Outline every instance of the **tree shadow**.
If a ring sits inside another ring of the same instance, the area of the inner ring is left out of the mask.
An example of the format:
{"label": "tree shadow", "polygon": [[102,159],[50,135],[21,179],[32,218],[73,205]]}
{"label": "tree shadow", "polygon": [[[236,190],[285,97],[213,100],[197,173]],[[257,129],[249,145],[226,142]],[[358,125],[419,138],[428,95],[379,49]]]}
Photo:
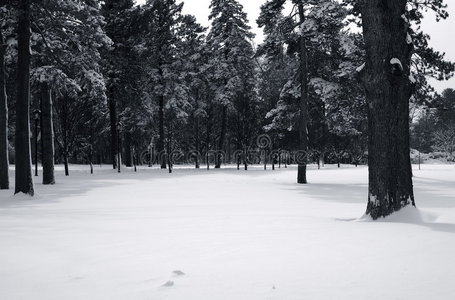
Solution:
{"label": "tree shadow", "polygon": [[[62,170],[57,170],[55,174],[56,178],[56,185],[45,185],[41,184],[42,176],[34,177],[35,185],[35,197],[23,195],[13,195],[14,191],[14,183],[13,181],[9,190],[0,190],[0,209],[5,208],[37,207],[44,204],[60,203],[69,198],[83,195],[99,188],[107,188],[122,185],[128,185],[135,181],[150,181],[150,184],[154,184],[154,179],[167,179],[171,180],[193,176],[211,175],[216,176],[220,174],[238,175],[247,178],[266,176],[270,176],[271,169],[263,170],[263,166],[255,165],[250,167],[248,171],[241,169],[237,170],[235,165],[229,165],[219,169],[212,168],[208,170],[202,167],[198,169],[189,166],[185,167],[177,166],[171,174],[167,169],[161,169],[156,166],[151,168],[145,167],[139,167],[136,173],[132,168],[123,167],[120,173],[107,165],[102,168],[96,167],[94,174],[90,174],[89,168],[70,170],[70,176],[66,177]],[[10,174],[10,178],[14,179],[14,170]]]}
{"label": "tree shadow", "polygon": [[[316,182],[306,185],[290,184],[286,185],[285,189],[294,190],[302,195],[302,202],[306,198],[315,199],[326,201],[349,204],[361,204],[366,206],[367,201],[368,189],[367,183],[358,183],[350,184],[335,182],[330,184],[330,177],[325,183]],[[442,180],[416,176],[414,179],[414,190],[417,208],[428,209],[455,208],[455,196],[453,192],[455,184],[455,180]],[[455,233],[455,223],[449,223],[437,222],[437,216],[431,216],[431,214],[421,210],[416,210],[423,215],[414,218],[401,220],[394,218],[388,218],[379,222],[408,224],[427,227],[429,229],[440,232]],[[335,221],[344,222],[359,222],[363,218],[334,218]]]}

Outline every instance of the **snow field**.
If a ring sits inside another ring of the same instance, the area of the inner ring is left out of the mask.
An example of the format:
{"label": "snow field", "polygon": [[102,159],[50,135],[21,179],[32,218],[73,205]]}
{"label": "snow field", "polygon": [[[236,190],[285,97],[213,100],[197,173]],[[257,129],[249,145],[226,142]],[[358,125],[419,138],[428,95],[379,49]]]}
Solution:
{"label": "snow field", "polygon": [[106,166],[96,168],[93,177],[85,166],[72,166],[71,177],[65,178],[59,168],[55,187],[36,184],[37,197],[32,200],[24,196],[11,197],[12,191],[0,191],[0,299],[280,299],[451,299],[455,297],[455,261],[453,257],[455,246],[455,166],[424,165],[421,171],[415,170],[414,183],[418,210],[410,208],[377,223],[362,217],[367,202],[367,168],[344,166],[339,169],[330,165],[321,170],[310,168],[308,176],[310,184],[305,186],[295,184],[296,168],[263,171],[260,167],[244,172],[232,168],[216,170],[177,168],[172,175],[162,170],[142,168],[136,173],[126,169],[120,174]]}

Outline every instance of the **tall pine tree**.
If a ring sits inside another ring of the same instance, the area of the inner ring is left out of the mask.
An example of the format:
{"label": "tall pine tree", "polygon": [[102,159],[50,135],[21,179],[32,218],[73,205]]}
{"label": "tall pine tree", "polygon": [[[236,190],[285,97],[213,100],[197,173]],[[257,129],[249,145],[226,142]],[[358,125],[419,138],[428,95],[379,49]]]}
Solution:
{"label": "tall pine tree", "polygon": [[[209,19],[213,23],[207,38],[208,49],[211,54],[210,63],[213,76],[211,80],[213,87],[214,101],[218,111],[220,127],[218,136],[217,151],[223,151],[225,145],[228,127],[228,118],[229,111],[235,111],[237,108],[237,113],[241,112],[243,120],[247,115],[250,108],[250,101],[254,101],[255,95],[251,94],[254,79],[253,54],[250,40],[255,36],[251,33],[246,13],[243,11],[243,7],[237,0],[212,0],[210,5],[211,11]],[[216,168],[220,168],[221,164],[221,154],[217,154]]]}

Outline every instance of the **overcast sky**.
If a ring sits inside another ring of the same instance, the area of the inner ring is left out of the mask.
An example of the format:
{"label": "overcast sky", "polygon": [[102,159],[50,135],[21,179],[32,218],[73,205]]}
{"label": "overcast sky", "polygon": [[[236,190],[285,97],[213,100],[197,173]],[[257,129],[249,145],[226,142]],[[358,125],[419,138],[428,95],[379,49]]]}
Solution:
{"label": "overcast sky", "polygon": [[[450,36],[455,36],[453,31],[455,31],[455,4],[453,0],[449,1],[444,1],[449,4],[448,10],[450,15],[449,19],[438,22],[435,21],[434,14],[428,13],[423,23],[422,27],[431,37],[430,45],[439,51],[446,53],[446,58],[455,61],[455,41]],[[210,23],[208,20],[210,0],[186,0],[183,10],[185,14],[191,14],[195,15],[199,22],[203,25],[208,27]],[[262,30],[257,28],[256,21],[259,15],[260,6],[266,1],[264,0],[238,0],[243,6],[248,15],[248,18],[253,31],[256,35],[255,43],[260,43],[263,37]],[[441,91],[446,88],[455,88],[455,78],[450,79],[452,80],[442,82],[432,81],[433,86],[435,87],[437,91]],[[137,0],[138,3],[145,3],[145,0]]]}

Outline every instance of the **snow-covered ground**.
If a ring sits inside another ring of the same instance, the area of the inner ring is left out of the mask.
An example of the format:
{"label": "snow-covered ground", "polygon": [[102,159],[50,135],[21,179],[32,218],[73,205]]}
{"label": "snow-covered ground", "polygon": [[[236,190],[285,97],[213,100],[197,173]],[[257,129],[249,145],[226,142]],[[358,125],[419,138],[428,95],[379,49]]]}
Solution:
{"label": "snow-covered ground", "polygon": [[65,178],[59,169],[56,186],[36,185],[37,197],[31,200],[24,196],[12,197],[12,191],[0,191],[0,299],[214,299],[426,299],[455,299],[455,166],[424,165],[421,171],[415,170],[415,192],[419,210],[409,209],[381,222],[362,221],[367,199],[367,169],[344,166],[340,169],[330,166],[320,170],[311,169],[308,174],[310,185],[295,185],[296,170],[292,168],[274,171],[257,168],[246,172],[233,169],[209,170],[176,169],[172,175],[157,169],[141,169],[137,174],[128,169],[119,175],[108,167],[95,168],[95,175],[89,175],[87,167],[74,167],[70,177]]}

